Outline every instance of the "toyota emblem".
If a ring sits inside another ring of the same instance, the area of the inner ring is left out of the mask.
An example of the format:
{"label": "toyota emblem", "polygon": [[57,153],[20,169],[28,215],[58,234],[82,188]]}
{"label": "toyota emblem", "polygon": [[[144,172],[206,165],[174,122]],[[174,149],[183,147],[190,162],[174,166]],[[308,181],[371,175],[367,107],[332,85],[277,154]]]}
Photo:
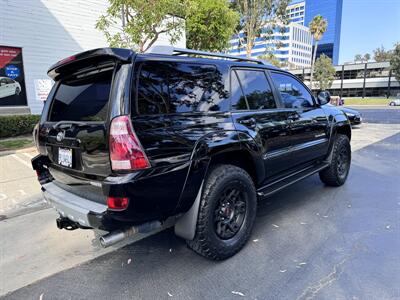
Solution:
{"label": "toyota emblem", "polygon": [[59,132],[56,137],[56,139],[59,143],[60,142],[62,141],[64,137],[64,133],[63,132]]}

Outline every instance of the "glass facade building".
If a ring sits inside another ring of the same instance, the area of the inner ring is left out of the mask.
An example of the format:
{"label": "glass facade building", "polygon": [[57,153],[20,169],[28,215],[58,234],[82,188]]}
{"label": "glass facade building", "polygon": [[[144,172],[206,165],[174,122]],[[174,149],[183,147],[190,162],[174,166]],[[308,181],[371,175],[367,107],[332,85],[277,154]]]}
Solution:
{"label": "glass facade building", "polygon": [[[262,35],[256,39],[255,44],[252,50],[251,56],[258,56],[271,51],[280,61],[284,61],[291,64],[291,68],[306,67],[311,64],[310,54],[308,52],[308,48],[313,44],[306,39],[304,45],[297,45],[299,41],[304,42],[301,37],[309,35],[308,26],[311,21],[316,15],[320,15],[328,21],[328,27],[321,41],[319,41],[317,52],[317,58],[323,53],[331,58],[334,65],[338,65],[342,12],[342,8],[343,0],[292,0],[286,11],[290,24],[287,28],[286,33],[282,37],[279,33],[274,33],[272,40],[267,41]],[[245,56],[244,45],[239,45],[240,35],[232,37],[229,53],[233,55]],[[305,32],[300,35],[300,40],[298,40],[296,34],[288,34],[288,32],[293,30],[293,27],[298,27],[300,31]],[[272,49],[277,41],[283,42],[280,48]]]}
{"label": "glass facade building", "polygon": [[327,31],[326,31],[318,45],[317,53],[317,57],[322,53],[332,58],[333,64],[336,65],[338,64],[339,55],[340,39],[341,28],[342,12],[343,0],[304,0],[305,4],[304,25],[308,26],[309,24],[316,15],[320,15],[324,18],[327,19],[328,25]]}

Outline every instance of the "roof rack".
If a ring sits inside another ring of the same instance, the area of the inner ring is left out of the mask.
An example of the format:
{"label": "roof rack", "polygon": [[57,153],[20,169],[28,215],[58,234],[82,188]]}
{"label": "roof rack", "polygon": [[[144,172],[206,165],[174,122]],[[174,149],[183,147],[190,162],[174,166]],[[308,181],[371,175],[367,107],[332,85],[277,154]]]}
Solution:
{"label": "roof rack", "polygon": [[175,55],[198,55],[210,57],[216,57],[225,59],[229,59],[246,62],[251,62],[264,65],[268,65],[267,63],[261,60],[257,59],[240,57],[232,55],[229,55],[221,53],[215,53],[195,50],[183,48],[178,48],[171,46],[162,45],[158,45],[150,48],[146,53],[154,54]]}

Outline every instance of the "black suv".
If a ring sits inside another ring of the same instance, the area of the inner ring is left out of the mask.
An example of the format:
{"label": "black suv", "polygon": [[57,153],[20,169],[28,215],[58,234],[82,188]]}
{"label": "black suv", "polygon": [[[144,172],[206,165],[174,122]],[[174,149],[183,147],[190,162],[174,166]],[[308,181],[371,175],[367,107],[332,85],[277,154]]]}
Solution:
{"label": "black suv", "polygon": [[80,53],[56,63],[47,73],[56,82],[45,104],[40,122],[35,130],[36,144],[40,154],[31,161],[37,173],[45,199],[53,205],[60,215],[56,222],[60,229],[95,228],[109,232],[100,238],[102,246],[109,246],[137,232],[147,232],[161,227],[164,222],[174,222],[176,234],[187,240],[188,246],[203,256],[217,260],[228,258],[238,252],[250,237],[257,210],[257,201],[299,180],[318,172],[322,181],[329,186],[340,186],[345,182],[350,168],[351,154],[350,144],[351,128],[345,113],[325,105],[330,99],[329,93],[321,91],[316,99],[307,87],[292,74],[257,60],[169,47],[153,48],[152,53],[139,54],[127,49],[103,48]]}

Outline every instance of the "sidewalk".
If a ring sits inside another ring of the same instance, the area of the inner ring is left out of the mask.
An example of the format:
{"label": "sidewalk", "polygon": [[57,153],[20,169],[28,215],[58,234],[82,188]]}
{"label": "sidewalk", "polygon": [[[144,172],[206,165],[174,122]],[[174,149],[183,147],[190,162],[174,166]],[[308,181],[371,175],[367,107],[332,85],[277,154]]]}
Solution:
{"label": "sidewalk", "polygon": [[16,150],[8,150],[0,151],[0,156],[4,156],[13,154],[18,153],[35,153],[36,156],[37,152],[36,147],[27,147],[29,148],[25,148]]}

